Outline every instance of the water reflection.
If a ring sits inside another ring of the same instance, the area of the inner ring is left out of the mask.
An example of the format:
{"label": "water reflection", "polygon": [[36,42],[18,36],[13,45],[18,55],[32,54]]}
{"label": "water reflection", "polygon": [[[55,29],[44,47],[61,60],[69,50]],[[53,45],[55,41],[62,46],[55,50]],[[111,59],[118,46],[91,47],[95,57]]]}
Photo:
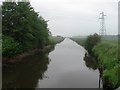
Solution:
{"label": "water reflection", "polygon": [[36,87],[37,84],[39,79],[47,78],[44,74],[45,71],[47,70],[49,62],[50,61],[48,57],[48,53],[44,54],[46,53],[40,52],[35,52],[35,54],[24,58],[25,60],[26,61],[16,65],[11,65],[13,66],[9,68],[7,67],[9,70],[7,70],[7,69],[3,67],[3,88],[14,88],[12,87],[17,88],[31,88]]}
{"label": "water reflection", "polygon": [[90,55],[86,53],[84,59],[86,66],[90,69],[96,70],[97,68],[99,71],[99,88],[102,88],[102,74],[100,68],[98,68],[98,63],[96,59],[94,58],[96,57],[90,56]]}
{"label": "water reflection", "polygon": [[86,66],[90,69],[96,70],[98,66],[97,67],[97,62],[95,58],[89,55],[88,56],[86,52],[84,59]]}
{"label": "water reflection", "polygon": [[[8,70],[2,70],[7,72],[3,72],[3,87],[7,87],[28,88],[67,88],[98,88],[99,86],[98,82],[99,71],[94,69],[97,69],[95,62],[90,59],[91,58],[85,57],[85,63],[83,59],[83,58],[86,51],[84,48],[73,41],[69,39],[65,39],[64,41],[59,44],[58,43],[55,47],[55,50],[48,54],[37,52],[35,54],[25,58],[23,58],[27,61],[18,65],[10,65],[14,67],[12,67],[7,71]],[[87,67],[92,68],[95,70],[88,69],[89,68]],[[48,64],[49,64],[49,68],[48,69]],[[8,71],[9,71],[11,72],[8,73]],[[51,60],[49,60],[50,57]],[[49,58],[48,57],[49,55]],[[50,65],[49,63],[50,62]]]}
{"label": "water reflection", "polygon": [[53,51],[49,54],[49,58],[51,58],[51,62],[50,62],[48,70],[44,73],[48,76],[49,76],[49,80],[47,77],[47,79],[39,80],[39,82],[36,88],[98,88],[99,86],[98,82],[99,82],[98,78],[99,74],[99,71],[97,70],[92,70],[88,69],[86,65],[85,66],[85,61],[83,59],[84,56],[86,51],[84,48],[73,41],[67,38],[64,41],[59,44],[58,43],[55,47],[55,50]]}

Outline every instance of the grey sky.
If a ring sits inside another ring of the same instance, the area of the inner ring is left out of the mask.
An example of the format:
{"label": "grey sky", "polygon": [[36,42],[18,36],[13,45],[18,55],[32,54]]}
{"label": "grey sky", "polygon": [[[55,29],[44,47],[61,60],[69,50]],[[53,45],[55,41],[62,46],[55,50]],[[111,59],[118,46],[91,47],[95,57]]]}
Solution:
{"label": "grey sky", "polygon": [[74,36],[75,35],[85,35],[92,34],[96,32],[99,33],[100,26],[99,13],[103,11],[104,11],[107,16],[106,19],[106,24],[107,34],[118,34],[118,0],[31,0],[31,3],[33,7],[34,7],[36,11],[38,11],[40,15],[44,17],[46,20],[50,20],[48,24],[49,24],[50,31],[51,31],[53,35]]}
{"label": "grey sky", "polygon": [[40,15],[47,20],[51,20],[48,23],[50,31],[51,31],[53,35],[71,36],[80,35],[87,35],[95,33],[99,33],[100,26],[99,13],[101,13],[103,10],[107,16],[105,22],[106,20],[106,26],[107,34],[118,34],[118,1],[120,0],[30,0],[32,7],[34,7],[35,11],[39,12]]}

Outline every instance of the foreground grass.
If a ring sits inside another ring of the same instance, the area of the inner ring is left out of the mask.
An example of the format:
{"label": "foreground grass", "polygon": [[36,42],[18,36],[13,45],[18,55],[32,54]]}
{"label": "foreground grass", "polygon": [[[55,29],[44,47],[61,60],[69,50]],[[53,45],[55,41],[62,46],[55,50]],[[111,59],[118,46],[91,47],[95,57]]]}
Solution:
{"label": "foreground grass", "polygon": [[118,59],[118,45],[117,41],[107,40],[104,41],[104,39],[102,42],[97,45],[93,48],[93,51],[99,62],[100,67],[102,64],[103,70],[103,83],[105,87],[113,88],[113,89],[118,87],[120,84],[120,80],[119,75],[120,77],[119,71],[120,73],[119,69],[120,71],[120,63]]}

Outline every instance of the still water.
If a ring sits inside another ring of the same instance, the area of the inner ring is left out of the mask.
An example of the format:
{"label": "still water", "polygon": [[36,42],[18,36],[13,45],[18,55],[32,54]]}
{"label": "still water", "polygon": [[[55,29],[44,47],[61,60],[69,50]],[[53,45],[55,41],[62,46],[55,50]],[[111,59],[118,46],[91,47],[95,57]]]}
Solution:
{"label": "still water", "polygon": [[42,52],[36,52],[35,54],[25,58],[24,62],[21,63],[16,65],[12,65],[8,68],[3,69],[3,88],[8,87],[27,88],[99,88],[99,72],[97,68],[95,67],[94,62],[95,61],[91,60],[93,63],[90,62],[90,60],[84,60],[85,54],[87,52],[84,48],[73,41],[67,38],[64,41],[56,45],[53,51],[44,53]]}

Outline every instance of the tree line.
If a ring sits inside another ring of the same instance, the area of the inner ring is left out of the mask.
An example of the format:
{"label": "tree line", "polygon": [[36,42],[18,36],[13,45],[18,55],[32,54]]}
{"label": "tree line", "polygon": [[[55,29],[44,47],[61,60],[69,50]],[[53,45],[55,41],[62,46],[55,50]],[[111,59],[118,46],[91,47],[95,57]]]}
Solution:
{"label": "tree line", "polygon": [[28,50],[42,48],[46,45],[49,44],[49,38],[48,40],[49,35],[49,31],[48,27],[47,22],[43,17],[39,16],[38,12],[35,12],[34,8],[31,6],[30,2],[3,2],[2,5],[2,41],[3,39],[2,44],[3,45],[2,52],[3,56],[9,56],[14,55],[18,53],[21,53]]}

